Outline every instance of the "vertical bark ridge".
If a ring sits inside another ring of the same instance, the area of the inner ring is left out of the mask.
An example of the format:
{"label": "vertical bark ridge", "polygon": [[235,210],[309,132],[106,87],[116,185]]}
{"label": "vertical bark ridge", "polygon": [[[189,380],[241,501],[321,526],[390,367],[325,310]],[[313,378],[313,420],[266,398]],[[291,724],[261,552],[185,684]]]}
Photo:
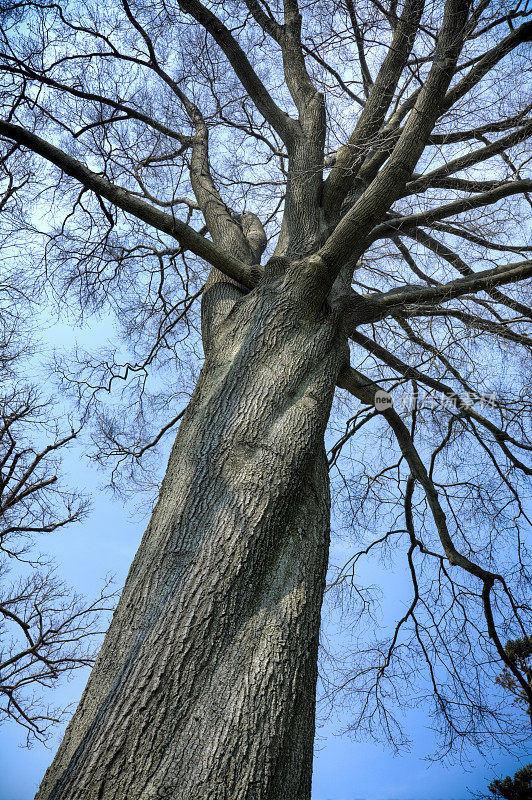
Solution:
{"label": "vertical bark ridge", "polygon": [[235,306],[227,319],[212,332],[212,341],[202,374],[176,439],[157,506],[136,557],[96,667],[55,760],[43,780],[38,800],[118,800],[161,797],[186,800],[306,800],[310,795],[318,630],[328,548],[329,500],[323,437],[344,348],[335,317],[326,311],[311,316],[287,288],[284,275],[264,282]]}

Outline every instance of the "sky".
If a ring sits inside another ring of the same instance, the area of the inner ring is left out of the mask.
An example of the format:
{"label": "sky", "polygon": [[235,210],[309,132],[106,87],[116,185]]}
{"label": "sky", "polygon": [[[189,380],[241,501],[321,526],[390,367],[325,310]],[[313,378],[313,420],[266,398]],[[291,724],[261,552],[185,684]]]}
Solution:
{"label": "sky", "polygon": [[[492,752],[493,767],[483,758],[472,754],[472,764],[469,771],[461,765],[447,766],[425,760],[434,750],[434,738],[427,728],[424,709],[414,709],[408,719],[408,730],[414,742],[413,750],[395,756],[386,745],[366,741],[358,742],[340,733],[348,724],[348,717],[342,714],[329,720],[319,728],[317,737],[312,800],[472,800],[474,793],[483,791],[494,777],[514,773],[523,762]],[[78,591],[92,597],[107,573],[113,573],[118,583],[124,580],[146,522],[133,507],[113,498],[102,487],[103,476],[90,466],[73,449],[65,459],[64,468],[71,484],[92,496],[92,512],[86,521],[47,538],[40,548],[54,555],[59,564],[62,577]],[[23,747],[24,735],[13,723],[0,727],[0,800],[31,800],[58,744],[59,735],[49,748],[37,744],[30,750]],[[58,688],[53,699],[57,703],[77,703],[86,679],[86,672]]]}

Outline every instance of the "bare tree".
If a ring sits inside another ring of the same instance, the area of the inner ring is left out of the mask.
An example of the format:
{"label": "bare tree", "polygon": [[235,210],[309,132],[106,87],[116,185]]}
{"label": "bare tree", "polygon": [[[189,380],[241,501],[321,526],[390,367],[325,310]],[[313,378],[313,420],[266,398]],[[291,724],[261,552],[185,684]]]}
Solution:
{"label": "bare tree", "polygon": [[[31,303],[32,288],[20,273],[8,268],[13,256],[3,258],[0,279],[0,660],[0,723],[12,718],[26,730],[27,744],[46,740],[54,725],[64,719],[66,711],[48,703],[45,690],[56,686],[61,677],[93,663],[104,611],[109,610],[112,595],[107,583],[96,600],[88,604],[61,581],[50,560],[38,552],[40,536],[76,522],[84,516],[88,504],[78,493],[63,489],[58,478],[59,456],[80,431],[73,428],[62,436],[53,421],[53,407],[21,373],[26,369],[32,350],[29,340],[28,312],[36,313],[36,305]],[[11,197],[12,182],[4,195],[4,210]]]}
{"label": "bare tree", "polygon": [[46,690],[56,688],[60,679],[76,670],[94,664],[98,636],[101,632],[102,611],[109,609],[111,596],[106,587],[92,604],[77,596],[58,577],[54,571],[41,568],[1,587],[0,604],[0,721],[13,720],[26,730],[26,742],[29,746],[36,740],[45,742],[56,725],[68,719],[68,710],[49,702]]}
{"label": "bare tree", "polygon": [[[393,741],[401,738],[393,707],[429,699],[445,750],[472,740],[520,741],[528,732],[491,688],[503,663],[528,698],[532,689],[501,643],[530,631],[529,560],[525,544],[532,438],[529,358],[531,345],[528,143],[532,130],[529,75],[530,3],[495,0],[308,2],[164,0],[148,3],[3,3],[1,133],[9,182],[23,183],[11,150],[29,159],[19,202],[50,202],[43,262],[57,289],[89,310],[112,308],[122,327],[122,343],[62,369],[100,425],[94,457],[115,463],[114,482],[157,448],[166,433],[180,423],[159,498],[87,688],[37,797],[44,799],[143,797],[285,800],[310,797],[320,612],[327,573],[330,514],[328,465],[339,510],[352,532],[353,556],[332,574],[331,587],[360,617],[373,608],[364,589],[364,559],[381,549],[385,557],[400,559],[411,578],[412,594],[388,639],[353,643],[325,689],[359,703],[354,726],[383,727]],[[110,404],[101,399],[116,386],[124,387]],[[200,371],[199,328],[205,357]]]}
{"label": "bare tree", "polygon": [[[61,581],[49,560],[35,552],[39,535],[54,531],[80,519],[84,513],[86,503],[74,493],[58,488],[58,453],[77,435],[75,430],[62,437],[55,437],[49,445],[37,450],[33,443],[40,438],[39,426],[47,427],[51,404],[40,401],[35,390],[26,386],[11,385],[7,394],[4,380],[0,380],[0,576],[2,583],[0,590],[0,721],[10,717],[26,729],[28,745],[35,739],[44,741],[55,724],[63,720],[66,712],[47,702],[45,689],[55,687],[60,677],[93,663],[104,611],[109,610],[112,595],[107,583],[96,600],[88,604]],[[12,579],[10,567],[13,561],[19,562],[18,577]]]}

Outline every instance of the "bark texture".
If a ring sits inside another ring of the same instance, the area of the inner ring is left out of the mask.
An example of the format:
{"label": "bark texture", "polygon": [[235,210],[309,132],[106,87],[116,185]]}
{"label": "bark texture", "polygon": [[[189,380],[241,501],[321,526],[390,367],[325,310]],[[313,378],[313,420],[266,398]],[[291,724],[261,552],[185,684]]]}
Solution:
{"label": "bark texture", "polygon": [[[124,800],[128,798],[304,800],[310,796],[319,618],[328,554],[329,522],[328,477],[323,438],[337,376],[346,352],[335,314],[327,307],[312,313],[300,276],[273,269],[252,293],[235,301],[236,287],[228,287],[231,301],[214,282],[206,363],[173,447],[157,506],[134,561],[109,632],[75,716],[37,795],[40,800]],[[212,325],[224,302],[227,318]]]}

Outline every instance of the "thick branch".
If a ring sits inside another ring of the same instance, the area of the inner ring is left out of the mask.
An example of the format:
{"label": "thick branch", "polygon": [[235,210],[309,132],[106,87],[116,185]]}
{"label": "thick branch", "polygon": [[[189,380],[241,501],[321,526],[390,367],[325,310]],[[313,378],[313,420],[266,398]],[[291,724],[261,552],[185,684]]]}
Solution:
{"label": "thick branch", "polygon": [[506,197],[532,191],[532,179],[523,179],[525,180],[511,181],[503,184],[494,189],[471,196],[463,198],[424,212],[393,218],[375,227],[368,238],[370,243],[391,234],[395,234],[403,230],[414,227],[427,226],[436,221],[460,214],[474,209],[493,204]]}
{"label": "thick branch", "polygon": [[367,303],[369,309],[372,305],[378,318],[382,318],[383,311],[392,309],[396,310],[402,306],[416,304],[446,302],[466,294],[481,291],[487,291],[497,286],[513,283],[532,277],[532,259],[477,272],[437,286],[417,286],[411,285],[395,288],[383,294],[376,293],[364,296],[361,303],[360,296],[354,300],[355,309],[354,314],[355,318],[360,320],[364,315],[363,306]]}
{"label": "thick branch", "polygon": [[0,120],[0,134],[26,147],[55,165],[89,189],[112,203],[117,207],[176,239],[181,245],[209,263],[231,278],[249,287],[253,286],[257,281],[259,276],[257,271],[229,255],[199,234],[189,225],[133,196],[124,189],[114,184],[91,170],[79,161],[53,145],[25,129]]}
{"label": "thick branch", "polygon": [[351,256],[357,245],[378,222],[402,191],[414,169],[440,112],[442,99],[450,83],[463,42],[464,32],[468,14],[468,4],[457,0],[447,0],[440,34],[433,62],[429,73],[389,160],[372,183],[343,218],[318,254],[329,267],[330,275],[326,282],[332,281],[343,265]]}
{"label": "thick branch", "polygon": [[[406,235],[418,242],[426,248],[445,260],[455,268],[461,275],[475,275],[474,271],[463,260],[460,256],[444,244],[422,230],[418,228],[413,231],[407,231]],[[500,304],[504,305],[525,317],[532,318],[532,308],[503,293],[496,289],[490,289],[486,292]]]}
{"label": "thick branch", "polygon": [[183,11],[189,14],[208,31],[224,53],[240,81],[261,114],[272,126],[286,144],[290,141],[294,123],[287,113],[279,108],[254,70],[246,55],[227,27],[208,9],[197,0],[179,0],[179,5]]}
{"label": "thick branch", "polygon": [[326,216],[334,224],[340,211],[341,204],[353,182],[358,169],[366,158],[367,146],[380,129],[413,45],[424,6],[424,0],[407,0],[400,19],[394,33],[393,40],[369,93],[368,99],[355,128],[347,143],[337,153],[335,164],[324,186],[323,205]]}
{"label": "thick branch", "polygon": [[307,116],[307,108],[318,93],[310,77],[306,67],[301,38],[301,28],[302,20],[297,0],[284,0],[284,24],[281,30],[280,42],[282,47],[284,72],[287,85],[302,120]]}
{"label": "thick branch", "polygon": [[532,119],[510,134],[501,138],[487,146],[473,150],[465,155],[452,160],[426,174],[406,183],[405,191],[411,194],[423,191],[436,181],[466,169],[469,167],[489,159],[528,139],[532,134]]}
{"label": "thick branch", "polygon": [[445,110],[449,109],[462,97],[466,94],[500,61],[513,50],[521,44],[532,40],[532,20],[525,23],[511,33],[483,56],[475,65],[447,94],[445,98],[444,105]]}

